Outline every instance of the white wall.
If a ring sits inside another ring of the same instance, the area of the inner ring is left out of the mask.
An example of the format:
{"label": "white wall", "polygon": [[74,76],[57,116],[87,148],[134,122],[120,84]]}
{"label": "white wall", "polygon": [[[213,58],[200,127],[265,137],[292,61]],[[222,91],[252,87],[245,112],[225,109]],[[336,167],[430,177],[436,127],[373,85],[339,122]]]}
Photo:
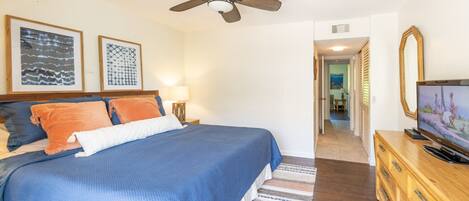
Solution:
{"label": "white wall", "polygon": [[[469,28],[468,24],[469,14],[466,9],[469,8],[469,1],[465,0],[453,0],[449,1],[433,0],[408,0],[401,9],[399,15],[399,33],[401,34],[412,25],[418,26],[424,38],[425,72],[425,79],[430,80],[459,79],[469,79],[469,60],[467,59],[469,51]],[[406,117],[401,106],[399,112],[400,121],[398,126],[402,129],[416,126],[416,121]]]}
{"label": "white wall", "polygon": [[195,33],[187,34],[185,42],[185,54],[186,82],[190,86],[192,94],[191,100],[188,106],[188,115],[201,118],[203,123],[242,126],[262,127],[270,130],[276,138],[283,154],[310,158],[314,157],[313,122],[313,45],[314,23],[310,22],[238,28],[230,30]]}
{"label": "white wall", "polygon": [[[85,91],[100,91],[100,83],[98,51],[98,35],[102,34],[108,36],[141,43],[142,45],[144,84],[144,89],[159,89],[165,86],[183,82],[183,77],[184,73],[183,66],[184,33],[180,32],[146,19],[138,17],[132,11],[117,7],[113,4],[107,3],[104,1],[85,0],[0,0],[0,80],[6,80],[5,69],[5,42],[4,31],[5,23],[4,16],[7,14],[80,30],[84,32],[85,85]],[[6,83],[0,83],[0,94],[6,93]]]}
{"label": "white wall", "polygon": [[373,135],[376,130],[394,130],[398,129],[398,111],[397,109],[400,105],[399,93],[399,86],[398,49],[399,45],[398,34],[398,17],[397,13],[391,13],[389,14],[375,15],[371,16],[370,47],[370,84],[371,88],[370,121],[370,143],[369,147],[370,153],[370,164],[374,165],[373,144]]}

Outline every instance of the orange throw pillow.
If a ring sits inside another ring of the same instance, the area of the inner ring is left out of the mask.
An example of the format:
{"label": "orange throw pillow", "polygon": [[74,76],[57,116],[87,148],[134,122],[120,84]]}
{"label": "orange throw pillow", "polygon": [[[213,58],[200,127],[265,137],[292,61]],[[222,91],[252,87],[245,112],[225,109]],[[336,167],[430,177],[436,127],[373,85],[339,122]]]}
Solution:
{"label": "orange throw pillow", "polygon": [[113,126],[108,115],[105,104],[102,100],[97,102],[67,103],[55,103],[35,105],[31,107],[32,114],[31,121],[36,124],[40,124],[47,134],[48,138],[48,144],[45,150],[46,154],[51,155],[59,153],[63,151],[79,148],[80,146],[79,142],[71,143],[67,143],[67,139],[71,136],[73,132],[94,130],[100,128]]}
{"label": "orange throw pillow", "polygon": [[112,112],[116,112],[117,115],[121,123],[123,124],[134,121],[149,119],[154,118],[161,117],[161,113],[159,112],[159,108],[157,103],[154,97],[150,97],[146,98],[127,98],[113,99],[109,101],[109,114],[112,115]]}

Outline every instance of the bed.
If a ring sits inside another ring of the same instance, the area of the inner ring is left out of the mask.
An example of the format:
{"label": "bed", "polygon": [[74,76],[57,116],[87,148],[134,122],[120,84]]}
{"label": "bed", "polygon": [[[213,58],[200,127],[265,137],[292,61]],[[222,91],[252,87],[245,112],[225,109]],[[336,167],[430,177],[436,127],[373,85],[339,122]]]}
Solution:
{"label": "bed", "polygon": [[220,200],[229,201],[241,201],[261,181],[269,177],[263,174],[275,170],[282,160],[276,141],[270,132],[264,129],[205,125],[189,125],[183,129],[167,132],[107,149],[89,157],[83,158],[77,158],[73,155],[81,150],[77,149],[50,156],[41,151],[30,152],[0,160],[0,201],[37,201],[41,200],[56,201],[103,200],[124,201],[216,201]]}

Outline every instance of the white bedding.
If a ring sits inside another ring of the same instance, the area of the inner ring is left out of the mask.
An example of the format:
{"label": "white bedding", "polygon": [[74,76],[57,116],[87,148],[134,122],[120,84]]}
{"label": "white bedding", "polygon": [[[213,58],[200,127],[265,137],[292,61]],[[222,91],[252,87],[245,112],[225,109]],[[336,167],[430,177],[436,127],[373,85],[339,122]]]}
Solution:
{"label": "white bedding", "polygon": [[258,176],[250,188],[245,194],[241,200],[242,201],[252,201],[258,198],[258,189],[263,185],[265,181],[272,179],[272,172],[271,167],[269,162],[263,170]]}
{"label": "white bedding", "polygon": [[45,149],[48,143],[48,141],[47,139],[43,139],[30,144],[24,145],[12,152],[9,152],[7,148],[6,147],[6,143],[4,146],[2,143],[2,152],[0,155],[0,160],[19,155],[31,152],[41,151]]}
{"label": "white bedding", "polygon": [[11,152],[7,149],[7,145],[9,134],[4,124],[0,124],[0,160],[14,156],[20,155],[26,153],[44,150],[47,145],[48,141],[47,139],[37,141],[33,143],[21,146],[21,147],[16,150],[12,152]]}

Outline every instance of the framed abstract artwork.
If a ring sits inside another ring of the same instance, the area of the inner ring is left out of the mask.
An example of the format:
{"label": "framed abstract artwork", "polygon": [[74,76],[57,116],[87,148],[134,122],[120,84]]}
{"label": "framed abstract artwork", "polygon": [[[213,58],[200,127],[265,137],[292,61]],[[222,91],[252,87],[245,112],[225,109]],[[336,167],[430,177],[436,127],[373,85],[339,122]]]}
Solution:
{"label": "framed abstract artwork", "polygon": [[330,77],[330,88],[333,89],[343,89],[344,74],[331,74]]}
{"label": "framed abstract artwork", "polygon": [[122,40],[99,35],[100,70],[101,76],[101,91],[139,90],[143,90],[142,66],[141,45],[137,43]]}
{"label": "framed abstract artwork", "polygon": [[83,33],[80,31],[36,21],[26,19],[12,16],[6,16],[7,76],[7,89],[9,94],[22,93],[35,93],[80,92],[84,90],[83,57]]}

